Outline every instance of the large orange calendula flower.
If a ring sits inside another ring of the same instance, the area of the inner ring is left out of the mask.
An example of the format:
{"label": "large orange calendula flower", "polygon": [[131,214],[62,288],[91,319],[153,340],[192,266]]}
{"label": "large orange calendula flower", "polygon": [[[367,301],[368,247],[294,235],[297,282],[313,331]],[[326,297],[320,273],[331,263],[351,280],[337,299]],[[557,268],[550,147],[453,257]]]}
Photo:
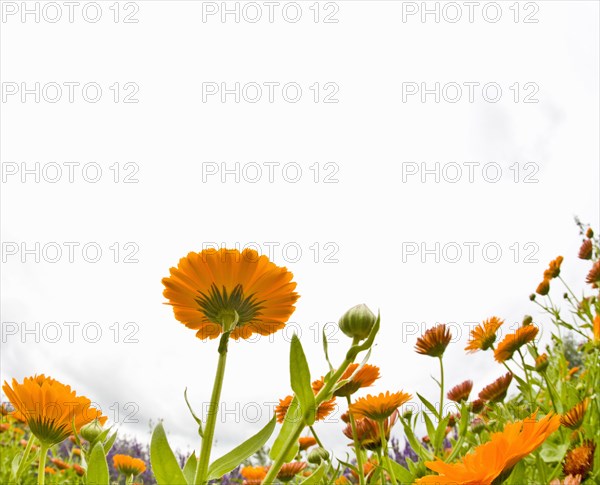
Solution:
{"label": "large orange calendula flower", "polygon": [[348,407],[350,411],[355,417],[364,417],[372,419],[376,421],[381,421],[391,416],[391,414],[413,397],[409,394],[402,392],[391,393],[388,391],[385,393],[381,393],[377,396],[369,395],[358,399]]}
{"label": "large orange calendula flower", "polygon": [[496,332],[505,321],[495,316],[485,320],[470,332],[470,339],[467,346],[464,349],[470,353],[473,353],[479,350],[488,350],[494,343],[496,339]]}
{"label": "large orange calendula flower", "polygon": [[202,339],[206,338],[215,339],[230,328],[224,330],[223,325],[232,325],[236,312],[239,319],[230,335],[234,338],[249,338],[252,334],[269,335],[282,328],[295,310],[294,304],[299,296],[295,291],[296,283],[291,281],[294,276],[284,267],[280,267],[271,262],[265,255],[259,256],[255,250],[247,249],[242,251],[223,249],[208,249],[199,253],[191,252],[179,261],[178,267],[170,269],[171,275],[162,280],[165,287],[164,295],[173,307],[175,318],[191,329],[197,330],[196,336]]}
{"label": "large orange calendula flower", "polygon": [[359,363],[351,363],[341,377],[340,381],[349,380],[346,383],[334,391],[334,395],[343,397],[352,395],[361,388],[370,387],[380,376],[379,367],[367,364],[365,364],[359,367]]}
{"label": "large orange calendula flower", "polygon": [[122,454],[115,454],[113,460],[114,468],[118,471],[124,475],[129,476],[136,476],[142,474],[146,470],[146,466],[143,460],[126,455]]}
{"label": "large orange calendula flower", "polygon": [[517,329],[514,333],[506,335],[494,352],[494,357],[497,362],[502,363],[512,358],[513,354],[524,345],[525,345],[533,341],[537,335],[539,330],[535,325],[528,325]]}
{"label": "large orange calendula flower", "polygon": [[241,469],[240,473],[244,479],[244,484],[248,485],[261,484],[267,473],[267,468],[263,466],[246,466]]}
{"label": "large orange calendula flower", "polygon": [[501,402],[505,398],[513,376],[510,372],[499,378],[492,383],[483,388],[479,393],[478,397],[483,401],[496,402]]}
{"label": "large orange calendula flower", "polygon": [[592,470],[594,461],[595,443],[590,440],[585,440],[583,444],[567,452],[563,464],[563,471],[565,475],[580,475],[583,481],[586,479],[588,474]]}
{"label": "large orange calendula flower", "polygon": [[434,357],[441,357],[452,338],[450,331],[445,324],[439,324],[427,330],[422,336],[418,338],[415,347],[417,353]]}
{"label": "large orange calendula flower", "polygon": [[92,407],[89,399],[83,396],[77,396],[71,387],[43,374],[25,378],[21,384],[13,378],[11,387],[5,380],[2,389],[14,407],[13,416],[20,421],[26,422],[32,433],[43,443],[49,446],[59,443],[68,438],[72,432],[73,424],[78,433],[82,426],[97,419],[102,424],[108,419],[100,411]]}
{"label": "large orange calendula flower", "polygon": [[491,485],[499,477],[506,479],[515,465],[524,457],[540,446],[560,426],[560,418],[555,415],[548,415],[536,422],[536,413],[522,421],[507,424],[501,432],[493,433],[489,441],[477,447],[463,458],[461,462],[450,464],[438,459],[432,462],[425,462],[426,466],[440,475],[429,475],[419,479],[414,483],[422,484],[485,485]]}

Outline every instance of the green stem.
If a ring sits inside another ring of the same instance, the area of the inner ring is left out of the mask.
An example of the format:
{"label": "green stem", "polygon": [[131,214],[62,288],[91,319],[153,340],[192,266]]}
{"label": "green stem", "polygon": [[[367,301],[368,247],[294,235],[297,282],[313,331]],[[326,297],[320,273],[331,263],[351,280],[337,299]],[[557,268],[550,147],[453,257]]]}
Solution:
{"label": "green stem", "polygon": [[396,485],[396,480],[395,475],[391,466],[389,455],[388,448],[387,440],[385,434],[385,429],[382,419],[378,423],[381,438],[382,448],[383,460],[388,471],[390,475],[391,481],[393,485]]}
{"label": "green stem", "polygon": [[532,391],[531,382],[530,384],[529,374],[527,371],[525,362],[524,357],[521,351],[521,349],[517,349],[517,351],[521,359],[523,365],[523,369],[528,387],[528,392],[530,403],[532,407],[531,411],[535,410],[535,402],[533,398]]}
{"label": "green stem", "polygon": [[133,482],[134,476],[132,475],[128,475],[126,478],[126,485],[131,485]]}
{"label": "green stem", "polygon": [[439,355],[440,371],[440,396],[439,413],[439,417],[438,424],[440,423],[443,418],[444,384],[444,378],[443,357]]}
{"label": "green stem", "polygon": [[379,465],[381,469],[380,479],[381,481],[381,485],[386,485],[385,474],[384,470],[383,465],[382,466],[383,460],[381,450],[379,447],[376,451],[378,458]]}
{"label": "green stem", "polygon": [[18,479],[23,472],[31,450],[35,438],[33,434],[31,432],[25,449],[25,450],[18,467],[15,478],[18,480]]}
{"label": "green stem", "polygon": [[45,467],[47,454],[49,446],[41,442],[40,449],[40,453],[38,469],[38,485],[44,485],[45,481]]}
{"label": "green stem", "polygon": [[[295,427],[284,444],[281,452],[273,462],[268,472],[263,481],[266,485],[275,483],[275,479],[284,463],[285,458],[291,448],[297,441],[305,426],[305,421],[304,417],[295,424]],[[317,408],[330,394],[334,386],[338,381],[349,365],[353,362],[353,358],[346,357],[342,364],[325,385],[318,393],[315,398]],[[353,345],[356,345],[356,338]]]}
{"label": "green stem", "polygon": [[309,426],[309,428],[319,447],[324,448],[324,447],[315,430],[313,426]]}
{"label": "green stem", "polygon": [[[359,481],[359,485],[365,485],[364,469],[362,459],[362,451],[359,443],[355,419],[352,413],[348,409],[348,415],[350,420],[355,451],[357,462],[358,473]],[[352,402],[350,396],[346,396],[349,409]]]}
{"label": "green stem", "polygon": [[227,354],[227,345],[230,332],[226,332],[222,335],[219,347],[219,356],[217,368],[205,427],[203,431],[202,443],[199,461],[196,470],[194,485],[204,485],[207,481],[208,469],[216,422],[217,418],[221,392],[224,378]]}

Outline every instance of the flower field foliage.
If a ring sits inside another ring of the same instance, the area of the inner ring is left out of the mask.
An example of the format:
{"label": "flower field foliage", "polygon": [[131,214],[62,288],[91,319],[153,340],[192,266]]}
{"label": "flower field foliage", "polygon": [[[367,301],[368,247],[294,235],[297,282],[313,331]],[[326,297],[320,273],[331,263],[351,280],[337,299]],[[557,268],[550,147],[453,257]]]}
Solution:
{"label": "flower field foliage", "polygon": [[[600,452],[595,452],[600,438],[600,246],[591,228],[579,225],[582,244],[578,255],[551,260],[530,300],[537,317],[525,316],[516,331],[499,335],[505,320],[491,315],[471,331],[465,353],[483,352],[498,369],[494,382],[445,382],[445,351],[452,341],[451,328],[441,323],[425,331],[414,343],[415,352],[439,363],[436,396],[423,396],[418,389],[401,389],[401,373],[395,389],[377,390],[379,375],[394,369],[379,369],[372,347],[385,320],[362,304],[349,309],[339,320],[339,328],[347,337],[345,358],[340,362],[331,362],[325,333],[320,375],[311,375],[300,338],[293,336],[289,351],[290,394],[280,398],[271,421],[250,438],[219,458],[212,454],[222,385],[226,378],[229,339],[246,339],[254,334],[269,335],[285,327],[299,297],[292,273],[251,250],[208,250],[184,256],[163,280],[165,297],[173,308],[175,319],[196,332],[202,352],[216,359],[214,387],[204,393],[210,404],[206,416],[201,419],[183,393],[190,412],[190,424],[198,430],[199,452],[183,457],[172,450],[167,439],[168,420],[155,426],[149,445],[119,436],[87,397],[79,396],[70,386],[43,374],[3,383],[5,397],[0,424],[0,483],[5,484],[124,484],[193,485],[209,483],[238,484],[457,484],[483,485],[512,484],[600,484]],[[328,416],[338,405],[346,410],[338,426],[340,438],[347,440],[349,453],[335,457],[312,425]],[[560,274],[576,264],[586,265],[587,276],[578,289],[569,288]],[[552,338],[544,347],[536,340],[541,326]],[[426,429],[425,437],[416,430]]]}

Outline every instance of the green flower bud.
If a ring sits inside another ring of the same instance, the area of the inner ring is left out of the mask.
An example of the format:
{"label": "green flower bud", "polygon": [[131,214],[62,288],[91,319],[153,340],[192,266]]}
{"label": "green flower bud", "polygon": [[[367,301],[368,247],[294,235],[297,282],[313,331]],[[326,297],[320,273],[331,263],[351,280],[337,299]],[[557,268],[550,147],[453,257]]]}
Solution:
{"label": "green flower bud", "polygon": [[351,308],[343,315],[339,321],[339,326],[343,333],[347,335],[348,337],[363,340],[367,338],[377,319],[377,318],[365,304],[361,304]]}
{"label": "green flower bud", "polygon": [[323,448],[319,447],[316,447],[308,453],[308,462],[314,464],[319,465],[323,461],[327,461],[329,458],[329,452]]}
{"label": "green flower bud", "polygon": [[522,322],[522,326],[528,326],[528,325],[532,324],[533,319],[532,316],[528,315],[525,315]]}
{"label": "green flower bud", "polygon": [[96,418],[95,420],[80,428],[80,436],[91,443],[93,443],[104,430],[103,430],[102,426]]}

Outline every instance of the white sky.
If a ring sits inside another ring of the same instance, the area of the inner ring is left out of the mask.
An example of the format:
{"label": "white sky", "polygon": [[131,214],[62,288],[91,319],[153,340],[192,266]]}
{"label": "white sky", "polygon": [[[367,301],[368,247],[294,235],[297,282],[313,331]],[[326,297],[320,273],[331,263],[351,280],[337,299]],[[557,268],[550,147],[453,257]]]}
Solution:
{"label": "white sky", "polygon": [[[46,372],[94,400],[124,432],[145,436],[149,420],[163,419],[173,442],[180,448],[197,447],[194,423],[183,402],[184,387],[197,408],[209,399],[216,362],[216,342],[202,342],[173,318],[171,308],[163,305],[161,280],[182,256],[211,242],[231,246],[258,243],[265,252],[275,244],[274,261],[293,270],[301,297],[291,321],[301,336],[315,379],[327,370],[316,331],[359,302],[381,310],[382,328],[370,362],[380,366],[383,378],[370,391],[400,390],[436,398],[437,361],[414,353],[414,322],[429,327],[438,322],[456,322],[457,342],[447,350],[447,384],[473,378],[476,392],[504,372],[488,354],[465,356],[468,323],[497,314],[511,324],[538,310],[528,300],[549,260],[563,253],[565,277],[579,294],[588,267],[575,258],[580,242],[572,216],[599,227],[599,35],[599,5],[592,1],[537,1],[538,12],[520,2],[520,21],[515,24],[510,2],[500,2],[502,19],[492,24],[477,10],[471,24],[462,1],[463,17],[458,23],[401,17],[410,2],[342,1],[320,8],[321,17],[331,13],[338,23],[315,23],[313,2],[299,2],[303,18],[291,24],[276,9],[274,22],[220,21],[217,14],[202,22],[202,2],[141,1],[137,13],[122,4],[120,20],[131,13],[138,23],[114,23],[111,2],[100,2],[103,16],[97,23],[86,22],[77,10],[72,24],[63,18],[55,23],[5,13],[1,23],[2,139],[2,380]],[[255,342],[231,343],[223,397],[230,414],[218,424],[215,457],[258,430],[268,419],[269,405],[290,392],[287,365],[289,332]],[[203,103],[203,83],[298,83],[304,92],[298,103],[285,102],[277,89],[273,104],[264,98],[256,104],[213,96]],[[426,83],[430,89],[437,82],[463,85],[463,99],[454,103],[413,96],[403,103],[403,83]],[[445,247],[451,259],[457,244],[465,250],[457,262],[402,255],[403,243]],[[457,183],[405,175],[410,168],[438,163],[453,177],[452,162],[464,169]],[[257,163],[265,172],[258,183],[206,174],[224,162],[232,169],[237,161],[251,178]],[[56,103],[7,93],[39,83],[52,98],[52,82],[64,86],[63,98]],[[97,83],[104,89],[99,103],[85,102],[78,87],[70,104],[64,82]],[[327,446],[343,450],[342,422],[317,425]],[[120,82],[122,96],[132,92],[124,83],[136,83],[138,103],[113,103],[114,83]],[[322,97],[334,90],[325,83],[336,83],[338,103],[313,103],[314,82],[320,83]],[[485,102],[480,89],[485,83],[499,83],[503,95],[497,103]],[[86,183],[80,168],[91,161],[103,168],[98,183]],[[89,242],[103,249],[98,263],[85,262],[80,249]],[[103,331],[98,343],[87,342],[80,328],[95,321]],[[339,363],[349,342],[339,331],[330,351]],[[115,162],[123,179],[137,163],[136,184],[113,183]],[[36,341],[35,322],[52,340],[57,324],[64,331],[58,342]],[[497,263],[486,261],[480,249],[487,244],[502,251]],[[503,174],[496,183],[486,182],[480,167],[491,163],[488,179],[499,166]],[[21,163],[32,169],[40,162],[40,183],[31,174],[21,181]],[[21,254],[21,243],[33,248],[46,248],[46,258]],[[303,168],[297,184],[284,180],[295,175],[291,162]],[[473,104],[463,83],[478,83]],[[48,182],[55,174],[52,162],[65,170],[57,183]],[[69,184],[65,162],[79,163]],[[270,184],[265,163],[279,163]],[[480,163],[470,184],[466,163]],[[78,322],[71,344],[65,322]],[[71,263],[64,243],[78,243]],[[137,248],[137,264],[121,262]],[[51,264],[56,245],[63,247],[63,256]],[[522,103],[522,97],[535,91],[536,103]],[[520,103],[513,100],[515,82],[520,83]],[[464,243],[477,245],[472,262]],[[523,176],[533,172],[536,183],[523,183]],[[134,329],[138,343],[123,342]],[[331,172],[338,183],[321,182]],[[314,163],[319,164],[319,184],[314,178]],[[521,22],[530,13],[539,23]]]}

